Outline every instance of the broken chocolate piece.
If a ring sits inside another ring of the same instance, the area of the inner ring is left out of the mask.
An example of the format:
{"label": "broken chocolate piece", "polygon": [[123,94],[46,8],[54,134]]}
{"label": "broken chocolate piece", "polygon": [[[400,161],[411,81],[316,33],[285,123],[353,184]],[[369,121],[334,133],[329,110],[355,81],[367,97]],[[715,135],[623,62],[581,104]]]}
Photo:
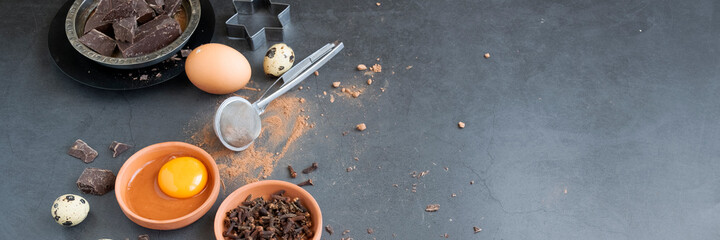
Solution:
{"label": "broken chocolate piece", "polygon": [[180,10],[180,5],[181,7],[182,0],[166,0],[165,3],[163,10],[164,8],[164,14],[171,17],[178,11]]}
{"label": "broken chocolate piece", "polygon": [[113,158],[117,157],[120,154],[132,147],[132,146],[122,143],[115,141],[113,141],[109,147],[109,149],[113,151]]}
{"label": "broken chocolate piece", "polygon": [[134,17],[127,17],[129,18],[124,18],[117,21],[113,23],[113,27],[115,38],[118,41],[133,43],[133,40],[135,36],[135,32],[137,31],[137,22]]}
{"label": "broken chocolate piece", "polygon": [[145,23],[151,20],[155,16],[155,12],[149,5],[145,0],[133,0],[133,5],[136,17],[137,17],[137,22],[141,24]]}
{"label": "broken chocolate piece", "polygon": [[164,1],[162,0],[147,0],[146,2],[148,3],[149,7],[153,9],[157,15],[164,13],[164,9],[163,11],[164,5]]}
{"label": "broken chocolate piece", "polygon": [[109,170],[104,169],[92,168],[86,168],[78,179],[76,183],[80,191],[87,194],[99,195],[103,195],[108,192],[114,190],[115,180],[116,176]]}
{"label": "broken chocolate piece", "polygon": [[166,15],[160,15],[154,19],[140,26],[135,38],[133,44],[119,44],[120,49],[124,57],[135,57],[151,53],[162,48],[163,47],[168,45],[180,36],[181,30],[179,23]]}
{"label": "broken chocolate piece", "polygon": [[103,20],[108,21],[118,20],[124,18],[131,17],[135,16],[135,13],[133,4],[133,0],[110,0],[112,8],[103,18]]}
{"label": "broken chocolate piece", "polygon": [[88,163],[93,162],[96,157],[97,157],[98,153],[97,151],[92,148],[83,141],[79,139],[77,139],[74,143],[69,149],[67,153],[71,156],[75,157],[82,160],[83,162]]}
{"label": "broken chocolate piece", "polygon": [[102,19],[112,10],[112,6],[110,0],[99,0],[98,6],[97,6],[92,14],[88,19],[85,24],[84,31],[83,33],[85,34],[94,29],[106,33],[110,32],[110,26],[112,25],[112,21],[106,21]]}
{"label": "broken chocolate piece", "polygon": [[91,49],[102,55],[107,56],[111,56],[115,48],[116,44],[115,40],[111,38],[103,33],[97,30],[93,29],[91,31],[79,38],[79,41]]}
{"label": "broken chocolate piece", "polygon": [[189,56],[192,51],[193,50],[187,49],[181,49],[180,52],[182,57],[185,58]]}
{"label": "broken chocolate piece", "polygon": [[148,240],[150,239],[148,235],[149,234],[143,234],[138,236],[138,240]]}

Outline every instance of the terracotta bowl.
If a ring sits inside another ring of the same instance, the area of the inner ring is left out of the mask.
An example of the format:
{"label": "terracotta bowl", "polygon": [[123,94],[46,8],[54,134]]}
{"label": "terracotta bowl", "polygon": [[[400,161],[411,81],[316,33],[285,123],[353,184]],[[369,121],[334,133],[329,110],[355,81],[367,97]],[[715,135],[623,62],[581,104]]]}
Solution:
{"label": "terracotta bowl", "polygon": [[[194,222],[200,218],[211,209],[217,199],[220,187],[220,180],[218,168],[213,158],[204,150],[196,146],[182,142],[164,142],[145,147],[134,154],[124,163],[117,176],[115,184],[115,193],[118,204],[125,215],[132,221],[141,226],[152,229],[161,230],[170,230],[182,228]],[[198,208],[187,214],[173,219],[161,220],[148,219],[137,214],[130,208],[127,202],[127,186],[136,171],[145,165],[149,161],[158,159],[168,155],[178,153],[185,154],[194,157],[199,160],[205,165],[208,172],[208,179],[205,191],[211,191],[208,197]]]}
{"label": "terracotta bowl", "polygon": [[219,207],[214,220],[214,229],[216,240],[224,240],[222,234],[225,229],[223,222],[226,216],[226,212],[238,206],[251,194],[253,199],[261,196],[265,199],[270,199],[271,195],[281,190],[286,191],[284,196],[294,198],[296,197],[300,199],[303,205],[307,208],[311,215],[312,230],[314,234],[312,240],[320,240],[322,232],[322,216],[320,208],[317,202],[307,191],[292,183],[276,180],[266,180],[249,184],[237,189],[226,198]]}

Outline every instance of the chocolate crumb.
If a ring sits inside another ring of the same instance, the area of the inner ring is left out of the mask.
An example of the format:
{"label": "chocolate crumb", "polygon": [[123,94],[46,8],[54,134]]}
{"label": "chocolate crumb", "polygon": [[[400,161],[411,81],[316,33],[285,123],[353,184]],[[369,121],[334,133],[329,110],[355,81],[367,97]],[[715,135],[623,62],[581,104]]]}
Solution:
{"label": "chocolate crumb", "polygon": [[340,86],[341,82],[337,81],[338,82],[333,82],[332,85],[334,88],[338,88]]}
{"label": "chocolate crumb", "polygon": [[181,49],[180,52],[181,56],[184,58],[188,57],[189,55],[192,51],[193,50],[187,49]]}
{"label": "chocolate crumb", "polygon": [[113,141],[109,147],[109,148],[113,153],[113,158],[117,157],[119,155],[132,147],[133,146],[128,145],[124,143],[116,142],[118,141]]}
{"label": "chocolate crumb", "polygon": [[471,180],[470,183],[470,185],[473,185],[474,183],[475,182]]}
{"label": "chocolate crumb", "polygon": [[332,227],[330,226],[332,225],[327,225],[325,228],[327,232],[331,235],[335,232],[334,231]]}
{"label": "chocolate crumb", "polygon": [[319,72],[317,71],[316,70],[313,74],[316,76],[319,76]]}
{"label": "chocolate crumb", "polygon": [[393,184],[393,188],[394,187],[398,188],[400,186],[397,184]]}
{"label": "chocolate crumb", "polygon": [[367,70],[367,66],[363,64],[359,64],[357,67],[357,70],[362,71]]}
{"label": "chocolate crumb", "polygon": [[348,172],[350,172],[354,169],[352,167],[348,167],[346,170]]}
{"label": "chocolate crumb", "polygon": [[427,205],[425,211],[428,212],[435,212],[439,210],[440,206],[439,204],[429,204],[431,205]]}
{"label": "chocolate crumb", "polygon": [[463,122],[458,122],[458,127],[462,129],[463,128],[465,127],[465,123]]}
{"label": "chocolate crumb", "polygon": [[375,231],[371,228],[368,228],[367,231],[368,234],[373,234],[374,232]]}
{"label": "chocolate crumb", "polygon": [[142,74],[139,78],[140,81],[147,81],[148,79],[148,75],[146,74]]}
{"label": "chocolate crumb", "polygon": [[363,123],[359,124],[356,126],[356,129],[360,131],[364,131],[366,129],[366,125]]}
{"label": "chocolate crumb", "polygon": [[482,231],[482,229],[478,227],[474,226],[473,229],[474,233],[478,233]]}
{"label": "chocolate crumb", "polygon": [[349,132],[345,131],[342,133],[342,136],[346,136]]}
{"label": "chocolate crumb", "polygon": [[453,194],[452,192],[451,197],[456,197],[457,196],[454,192]]}
{"label": "chocolate crumb", "polygon": [[98,154],[98,152],[92,148],[83,141],[81,139],[77,139],[74,143],[68,150],[67,154],[74,157],[79,159],[86,163],[90,163],[94,161]]}
{"label": "chocolate crumb", "polygon": [[163,75],[161,73],[157,73],[155,76],[157,78],[159,78]]}

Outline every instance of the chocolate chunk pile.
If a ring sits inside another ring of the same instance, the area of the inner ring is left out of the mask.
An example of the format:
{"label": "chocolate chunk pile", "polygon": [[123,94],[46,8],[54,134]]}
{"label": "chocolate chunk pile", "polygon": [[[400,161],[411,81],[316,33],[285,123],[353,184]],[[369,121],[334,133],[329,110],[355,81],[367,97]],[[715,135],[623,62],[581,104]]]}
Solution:
{"label": "chocolate chunk pile", "polygon": [[182,32],[180,24],[173,17],[181,8],[182,0],[100,0],[94,12],[86,22],[83,35],[79,39],[83,44],[100,54],[106,56],[112,56],[116,48],[119,48],[122,57],[135,57],[151,53],[168,45],[180,36]]}
{"label": "chocolate chunk pile", "polygon": [[310,219],[310,214],[297,198],[293,199],[283,196],[285,191],[282,190],[277,193],[271,195],[272,201],[267,203],[262,197],[252,200],[252,194],[238,207],[227,212],[224,222],[225,228],[223,235],[226,239],[311,239],[314,234],[310,229],[312,225]]}

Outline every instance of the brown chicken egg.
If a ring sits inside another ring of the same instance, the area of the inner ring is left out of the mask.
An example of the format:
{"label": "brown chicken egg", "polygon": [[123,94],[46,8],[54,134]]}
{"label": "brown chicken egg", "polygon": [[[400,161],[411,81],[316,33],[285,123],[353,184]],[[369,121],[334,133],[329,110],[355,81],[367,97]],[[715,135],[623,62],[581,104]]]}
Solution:
{"label": "brown chicken egg", "polygon": [[188,56],[185,63],[185,67],[186,73],[189,79],[195,86],[204,91],[213,94],[226,94],[234,92],[244,87],[248,82],[251,76],[251,68],[247,59],[238,51],[226,45],[214,43],[202,45],[194,49]]}

